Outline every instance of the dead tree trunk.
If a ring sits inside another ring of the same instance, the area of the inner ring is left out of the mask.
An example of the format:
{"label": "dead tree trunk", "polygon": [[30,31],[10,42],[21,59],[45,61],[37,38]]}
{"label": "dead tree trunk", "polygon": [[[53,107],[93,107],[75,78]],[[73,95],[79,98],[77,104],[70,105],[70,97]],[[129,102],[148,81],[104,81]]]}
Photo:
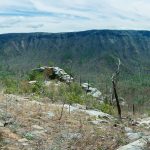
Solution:
{"label": "dead tree trunk", "polygon": [[118,96],[117,89],[117,85],[118,77],[120,72],[120,68],[121,62],[119,58],[118,59],[118,66],[117,64],[118,67],[116,71],[112,76],[112,81],[113,91],[112,95],[113,93],[116,101],[117,106],[118,114],[119,119],[121,120],[121,109]]}
{"label": "dead tree trunk", "polygon": [[117,106],[119,119],[121,119],[121,109],[118,96],[115,82],[113,81],[112,80],[113,86],[114,95],[115,97]]}
{"label": "dead tree trunk", "polygon": [[80,77],[79,82],[81,87],[82,82],[81,79],[82,81],[81,77],[81,73],[80,72]]}
{"label": "dead tree trunk", "polygon": [[61,120],[63,115],[65,102],[64,102],[62,106],[61,112],[60,115],[59,120]]}
{"label": "dead tree trunk", "polygon": [[111,97],[110,98],[110,105],[114,105],[114,94],[113,85],[112,88],[110,90]]}
{"label": "dead tree trunk", "polygon": [[135,105],[134,104],[132,105],[133,115],[135,115]]}

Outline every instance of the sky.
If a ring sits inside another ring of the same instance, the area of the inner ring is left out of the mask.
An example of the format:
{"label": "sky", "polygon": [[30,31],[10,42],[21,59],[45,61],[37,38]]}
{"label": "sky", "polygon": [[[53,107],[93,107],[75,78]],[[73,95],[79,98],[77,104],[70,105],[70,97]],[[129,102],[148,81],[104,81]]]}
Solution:
{"label": "sky", "polygon": [[50,32],[54,33],[59,32],[68,32],[89,30],[96,29],[115,29],[146,30],[150,30],[150,0],[0,0],[0,33],[9,33],[32,32]]}

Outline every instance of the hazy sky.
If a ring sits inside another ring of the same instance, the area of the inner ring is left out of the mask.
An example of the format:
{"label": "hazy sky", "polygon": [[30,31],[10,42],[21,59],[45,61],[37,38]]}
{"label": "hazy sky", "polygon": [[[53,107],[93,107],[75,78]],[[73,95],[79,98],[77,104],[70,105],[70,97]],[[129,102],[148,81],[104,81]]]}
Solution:
{"label": "hazy sky", "polygon": [[77,31],[93,29],[133,29],[146,30],[150,30],[150,0],[0,0],[0,33],[19,32],[60,32]]}

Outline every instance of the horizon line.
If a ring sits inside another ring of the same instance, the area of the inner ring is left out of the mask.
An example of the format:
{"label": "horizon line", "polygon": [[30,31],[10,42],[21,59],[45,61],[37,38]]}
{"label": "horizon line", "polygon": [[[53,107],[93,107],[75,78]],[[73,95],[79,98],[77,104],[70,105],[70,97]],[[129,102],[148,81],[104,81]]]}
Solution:
{"label": "horizon line", "polygon": [[73,33],[87,32],[90,31],[127,31],[142,32],[150,32],[150,30],[144,29],[88,29],[90,30],[86,30],[72,31],[66,31],[62,32],[64,31],[60,32],[44,32],[40,31],[36,32],[12,32],[4,33],[0,33],[0,35],[13,34],[26,34],[41,33],[54,34],[58,34]]}

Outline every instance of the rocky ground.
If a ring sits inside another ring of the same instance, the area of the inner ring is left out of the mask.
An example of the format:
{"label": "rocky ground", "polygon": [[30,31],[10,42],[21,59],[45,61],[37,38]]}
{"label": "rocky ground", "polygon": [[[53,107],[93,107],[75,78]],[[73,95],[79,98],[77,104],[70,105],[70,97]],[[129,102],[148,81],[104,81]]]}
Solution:
{"label": "rocky ground", "polygon": [[21,96],[0,94],[0,149],[3,150],[68,150],[123,150],[137,150],[150,149],[150,136],[150,118],[145,118],[141,119],[135,118],[135,120],[128,118],[124,119],[120,122],[114,117],[100,111],[94,110],[86,110],[85,106],[77,104],[70,106],[66,104],[65,105],[53,103],[52,104],[48,98],[34,98],[31,96]]}

